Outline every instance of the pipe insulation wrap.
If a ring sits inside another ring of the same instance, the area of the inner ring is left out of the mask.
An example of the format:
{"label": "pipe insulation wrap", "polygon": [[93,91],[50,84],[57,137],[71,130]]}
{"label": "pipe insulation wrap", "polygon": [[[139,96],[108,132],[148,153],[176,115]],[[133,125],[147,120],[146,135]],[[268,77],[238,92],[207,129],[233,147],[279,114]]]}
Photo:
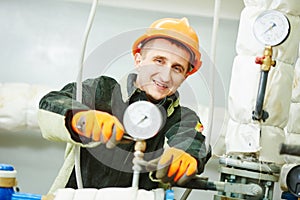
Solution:
{"label": "pipe insulation wrap", "polygon": [[19,131],[26,129],[30,130],[39,131],[39,126],[37,116],[39,102],[42,97],[49,92],[53,90],[53,88],[47,86],[37,85],[32,85],[25,83],[0,83],[0,130],[12,132]]}
{"label": "pipe insulation wrap", "polygon": [[[299,57],[300,53],[300,49],[298,49],[298,57],[295,68],[294,75],[292,90],[292,95],[288,122],[286,130],[286,139],[285,143],[289,144],[300,145],[300,93],[300,84],[299,86],[300,80],[300,59]],[[299,157],[286,155],[285,158],[287,163],[300,163],[300,159]]]}
{"label": "pipe insulation wrap", "polygon": [[[292,94],[292,87],[294,72],[294,66],[297,58],[300,35],[300,24],[299,17],[292,14],[299,14],[300,10],[300,6],[296,5],[296,1],[286,0],[276,1],[244,0],[245,7],[241,13],[240,21],[236,46],[237,55],[234,60],[229,91],[228,109],[229,115],[229,119],[228,126],[225,138],[226,148],[226,153],[255,152],[259,154],[259,159],[262,161],[274,162],[280,164],[284,162],[283,157],[279,155],[279,146],[285,139],[284,128],[287,126],[290,107],[290,102]],[[253,24],[257,17],[262,11],[274,8],[284,12],[290,21],[291,29],[289,36],[286,41],[280,45],[273,48],[273,59],[276,60],[276,66],[271,68],[269,72],[263,109],[269,113],[269,118],[265,121],[252,121],[252,112],[255,108],[259,81],[260,77],[260,65],[255,63],[255,58],[263,55],[264,45],[259,43],[255,38],[253,34]],[[295,5],[295,7],[290,6]]]}
{"label": "pipe insulation wrap", "polygon": [[272,9],[279,10],[279,11],[293,15],[300,15],[300,7],[299,0],[259,0],[261,1],[253,0],[244,0],[244,3],[246,7],[251,7],[251,6],[260,8],[264,10],[268,9]]}

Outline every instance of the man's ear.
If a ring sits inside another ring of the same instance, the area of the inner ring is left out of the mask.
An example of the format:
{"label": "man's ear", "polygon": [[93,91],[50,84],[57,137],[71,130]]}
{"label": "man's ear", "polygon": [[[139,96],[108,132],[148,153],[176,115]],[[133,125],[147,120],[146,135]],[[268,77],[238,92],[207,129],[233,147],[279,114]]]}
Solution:
{"label": "man's ear", "polygon": [[134,63],[136,68],[138,68],[140,65],[142,61],[142,55],[140,53],[136,53],[134,56]]}

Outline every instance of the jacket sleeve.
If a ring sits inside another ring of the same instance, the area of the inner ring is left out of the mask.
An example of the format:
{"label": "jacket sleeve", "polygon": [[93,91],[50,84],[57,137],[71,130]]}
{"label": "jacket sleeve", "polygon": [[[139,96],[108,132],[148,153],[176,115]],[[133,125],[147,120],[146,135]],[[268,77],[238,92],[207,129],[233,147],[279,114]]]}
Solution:
{"label": "jacket sleeve", "polygon": [[175,112],[172,120],[176,120],[176,123],[167,131],[166,135],[167,139],[167,143],[170,147],[174,147],[183,150],[193,156],[198,162],[198,173],[202,173],[205,165],[212,153],[207,152],[205,142],[205,137],[202,132],[196,129],[197,124],[200,123],[200,120],[196,113],[188,108],[180,107],[182,109],[179,109]]}
{"label": "jacket sleeve", "polygon": [[[40,101],[39,105],[38,120],[41,131],[44,138],[55,141],[61,141],[68,142],[76,144],[80,144],[83,142],[74,137],[75,133],[73,133],[70,127],[70,121],[74,113],[82,110],[86,110],[95,109],[104,111],[108,112],[110,110],[111,94],[113,89],[116,84],[116,81],[108,77],[102,77],[102,76],[96,79],[89,79],[83,82],[82,87],[82,102],[76,101],[76,83],[69,83],[63,88],[59,91],[53,91],[44,96]],[[89,145],[95,146],[97,144],[89,141]]]}

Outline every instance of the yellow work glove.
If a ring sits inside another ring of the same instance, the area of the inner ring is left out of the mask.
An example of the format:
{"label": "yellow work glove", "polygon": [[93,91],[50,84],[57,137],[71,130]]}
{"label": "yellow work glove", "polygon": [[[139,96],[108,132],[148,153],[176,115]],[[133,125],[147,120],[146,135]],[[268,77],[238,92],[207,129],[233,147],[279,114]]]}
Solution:
{"label": "yellow work glove", "polygon": [[122,125],[116,117],[108,113],[94,110],[88,111],[81,111],[75,114],[72,119],[71,122],[72,129],[78,134],[85,137],[90,138],[94,141],[100,141],[106,144],[107,148],[111,148],[115,146],[122,138],[124,133],[124,129]]}
{"label": "yellow work glove", "polygon": [[171,183],[175,182],[179,185],[183,185],[184,184],[194,177],[194,176],[197,172],[197,166],[198,164],[196,159],[189,154],[185,152],[182,150],[172,147],[172,148],[165,149],[165,150],[160,159],[158,163],[156,175],[156,178],[160,179],[164,182],[167,183],[167,182]]}

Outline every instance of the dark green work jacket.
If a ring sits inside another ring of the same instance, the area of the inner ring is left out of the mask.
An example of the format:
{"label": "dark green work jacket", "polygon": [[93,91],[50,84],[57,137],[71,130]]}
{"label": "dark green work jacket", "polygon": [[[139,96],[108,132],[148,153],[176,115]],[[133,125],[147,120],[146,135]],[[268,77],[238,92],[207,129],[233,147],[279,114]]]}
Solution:
{"label": "dark green work jacket", "polygon": [[[112,78],[104,76],[84,81],[82,86],[82,103],[76,101],[76,84],[72,82],[59,91],[54,91],[49,93],[42,98],[40,102],[40,126],[44,137],[51,140],[62,141],[66,141],[69,145],[81,145],[81,168],[83,183],[83,187],[88,188],[123,187],[130,187],[132,179],[132,163],[134,147],[134,142],[122,142],[112,149],[107,149],[105,145],[86,139],[79,138],[70,127],[70,121],[74,113],[80,110],[86,110],[93,109],[107,112],[115,116],[122,122],[124,112],[127,106],[135,101],[148,100],[146,94],[134,86],[136,75],[132,74],[127,77],[127,89],[124,90],[118,82]],[[187,152],[197,159],[199,174],[203,171],[207,155],[204,143],[205,138],[200,131],[195,129],[200,120],[194,111],[179,105],[178,92],[158,102],[154,102],[160,109],[164,118],[164,125],[154,137],[146,140],[146,150],[144,160],[151,160],[160,156],[163,150],[164,145],[178,148]],[[56,189],[63,186],[68,187],[77,188],[74,167],[74,161],[69,157],[69,162],[73,162],[65,169],[69,169],[70,173],[61,171],[59,176],[56,181]],[[158,187],[157,182],[153,182],[148,178],[149,173],[143,170],[140,176],[139,187],[148,190]],[[70,154],[71,150],[67,150],[65,155]]]}

